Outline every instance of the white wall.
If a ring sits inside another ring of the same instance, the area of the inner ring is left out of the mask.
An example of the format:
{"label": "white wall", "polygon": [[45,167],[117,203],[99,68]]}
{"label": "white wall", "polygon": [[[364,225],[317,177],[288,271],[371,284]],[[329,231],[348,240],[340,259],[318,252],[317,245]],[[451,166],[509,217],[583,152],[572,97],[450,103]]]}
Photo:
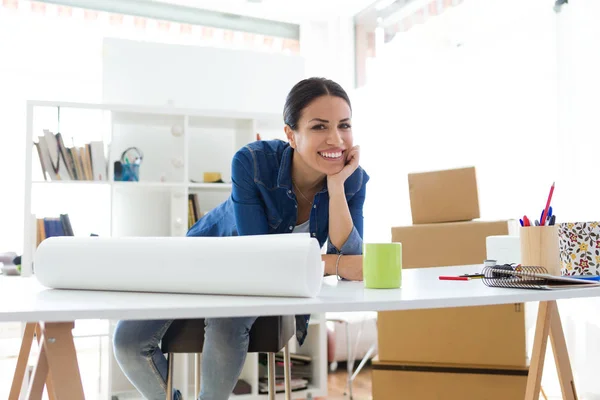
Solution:
{"label": "white wall", "polygon": [[104,42],[103,53],[103,92],[102,97],[104,102],[155,105],[172,105],[176,107],[253,112],[282,112],[285,97],[292,86],[305,75],[303,57],[273,53],[262,53],[254,51],[143,42],[106,38]]}
{"label": "white wall", "polygon": [[362,164],[372,177],[365,207],[365,235],[368,239],[390,241],[390,226],[411,224],[407,177],[410,172],[475,165],[477,170],[482,219],[518,218],[524,214],[540,216],[550,186],[557,177],[555,148],[557,137],[555,15],[546,1],[536,0],[523,5],[517,0],[484,0],[475,2],[465,2],[449,12],[432,18],[425,24],[399,35],[381,51],[372,63],[367,87],[359,89],[355,96],[354,130],[362,145]]}
{"label": "white wall", "polygon": [[339,83],[346,91],[350,92],[354,86],[354,72],[355,68],[354,57],[354,25],[352,17],[337,16],[326,20],[308,21],[300,25],[301,54],[306,58],[306,75],[327,77]]}
{"label": "white wall", "polygon": [[[572,221],[600,221],[600,214],[597,195],[600,191],[595,179],[597,167],[597,150],[600,146],[600,122],[598,110],[598,94],[600,90],[600,56],[598,52],[600,3],[596,0],[580,0],[563,6],[563,11],[557,16],[558,72],[558,105],[559,139],[556,158],[560,174],[557,180],[555,210],[561,210],[562,215],[561,222]],[[597,298],[563,300],[559,304],[579,398],[587,400],[600,399],[600,382],[596,373],[600,351],[598,340],[600,332],[600,316],[587,310],[599,308],[600,302]]]}

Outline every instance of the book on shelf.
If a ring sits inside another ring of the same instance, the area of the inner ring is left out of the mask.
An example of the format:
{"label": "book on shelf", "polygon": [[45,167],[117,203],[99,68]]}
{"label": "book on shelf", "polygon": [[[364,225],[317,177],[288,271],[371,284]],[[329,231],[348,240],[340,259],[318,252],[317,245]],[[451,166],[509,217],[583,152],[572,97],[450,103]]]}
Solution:
{"label": "book on shelf", "polygon": [[[308,388],[308,381],[305,379],[296,379],[292,377],[290,382],[290,386],[292,391],[304,390]],[[259,381],[259,394],[264,394],[268,393],[268,380],[261,378]],[[277,378],[275,384],[275,390],[277,393],[285,391],[284,379]]]}
{"label": "book on shelf", "polygon": [[[290,353],[290,374],[292,379],[301,380],[305,380],[307,385],[311,382],[313,374],[312,358],[310,356],[294,353]],[[267,355],[262,352],[259,356],[259,378],[264,379],[268,378],[268,366],[267,368],[268,359]],[[275,355],[276,376],[284,376],[284,361],[283,354],[280,352]]]}
{"label": "book on shelf", "polygon": [[[301,365],[296,365],[292,363],[291,367],[290,372],[291,377],[297,379],[305,379],[309,381],[312,379],[313,373],[311,364]],[[268,370],[267,365],[259,364],[259,378],[268,378]],[[284,376],[285,369],[284,368],[284,364],[281,362],[276,362],[276,376]]]}
{"label": "book on shelf", "polygon": [[199,204],[198,197],[197,193],[189,193],[188,196],[188,229],[192,227],[203,215],[200,210]]}
{"label": "book on shelf", "polygon": [[[308,355],[301,354],[295,353],[291,353],[290,355],[290,359],[292,363],[297,364],[310,364],[312,360],[312,357]],[[279,361],[283,361],[284,360],[284,356],[283,352],[279,352],[275,354],[275,359]]]}
{"label": "book on shelf", "polygon": [[75,180],[98,181],[107,181],[108,169],[108,164],[105,153],[103,141],[91,141],[81,146],[75,146],[67,147],[60,132],[55,134],[45,128],[42,135],[38,137],[38,141],[34,143],[39,157],[42,170],[45,180],[56,181],[56,180],[67,181]]}
{"label": "book on shelf", "polygon": [[36,248],[44,240],[50,237],[57,236],[74,236],[73,230],[71,224],[68,214],[60,214],[59,217],[54,217],[36,218],[37,225],[36,242]]}
{"label": "book on shelf", "polygon": [[[312,362],[312,356],[308,355],[296,353],[290,353],[290,362],[294,365],[300,366],[305,365],[310,365]],[[259,363],[267,366],[267,356],[264,352],[259,355]],[[279,352],[275,354],[275,358],[276,362],[284,362],[284,357],[283,352]]]}

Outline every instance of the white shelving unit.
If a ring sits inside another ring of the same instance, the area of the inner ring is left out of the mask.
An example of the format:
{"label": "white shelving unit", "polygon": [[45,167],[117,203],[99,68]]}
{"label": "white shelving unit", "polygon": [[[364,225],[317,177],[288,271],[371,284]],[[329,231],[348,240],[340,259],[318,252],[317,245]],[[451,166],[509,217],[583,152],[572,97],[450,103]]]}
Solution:
{"label": "white shelving unit", "polygon": [[[62,201],[61,191],[75,192],[78,196],[89,190],[106,191],[109,197],[110,229],[105,229],[103,233],[113,236],[137,235],[144,236],[153,235],[184,236],[187,230],[187,195],[192,192],[198,193],[201,211],[206,212],[227,198],[231,190],[230,177],[231,158],[236,150],[254,140],[257,131],[263,136],[279,136],[274,131],[281,130],[281,116],[277,114],[255,114],[217,110],[202,110],[111,104],[29,101],[27,105],[25,210],[24,215],[25,227],[35,225],[35,214],[44,207],[39,204],[40,194],[46,203]],[[57,133],[57,118],[60,118],[60,130],[66,143],[72,136],[75,141],[84,132],[86,137],[79,143],[92,140],[102,140],[106,149],[109,181],[46,181],[39,171],[35,174],[40,165],[37,154],[31,145],[44,128]],[[114,162],[120,159],[121,151],[130,146],[137,146],[144,153],[139,182],[118,182],[112,180]],[[35,229],[25,229],[22,270],[23,277],[32,275],[32,258],[35,247]],[[166,226],[151,218],[135,221],[136,211],[148,211],[154,202],[169,204],[169,213],[162,212],[154,217],[160,221],[168,221]],[[220,172],[225,183],[203,183],[203,172]],[[136,201],[135,196],[145,196],[143,207]],[[102,203],[90,202],[90,207],[107,206]],[[132,212],[131,219],[123,213]]]}
{"label": "white shelving unit", "polygon": [[[218,110],[204,110],[112,104],[76,103],[44,101],[27,101],[26,144],[25,206],[24,217],[25,227],[23,241],[22,276],[30,276],[35,272],[32,264],[36,241],[36,219],[68,212],[76,236],[86,236],[93,233],[103,236],[121,237],[128,236],[185,236],[188,229],[188,193],[197,193],[201,212],[206,212],[225,200],[231,192],[230,166],[232,157],[237,150],[255,139],[257,132],[264,139],[283,137],[282,118],[279,114],[257,114]],[[41,170],[40,160],[33,144],[44,128],[54,133],[61,132],[66,145],[86,143],[92,140],[103,140],[108,168],[107,181],[46,181]],[[307,340],[303,348],[295,349],[295,337],[292,341],[292,350],[312,357],[313,375],[309,390],[294,392],[294,398],[327,396],[327,361],[325,317],[317,314],[312,319]],[[139,148],[143,153],[139,182],[118,182],[113,180],[113,165],[120,157],[123,150],[131,146]],[[139,398],[116,364],[111,350],[109,354],[109,380],[108,397],[117,396],[122,399]],[[252,394],[233,398],[264,399],[268,396],[258,394],[258,354],[249,354],[241,376],[252,386]],[[181,357],[178,364],[184,366],[176,380],[183,389],[184,398],[193,398],[190,393],[186,396],[185,387],[193,383],[193,357]],[[203,172],[220,172],[224,183],[203,183]],[[111,336],[115,321],[108,321],[107,330]]]}

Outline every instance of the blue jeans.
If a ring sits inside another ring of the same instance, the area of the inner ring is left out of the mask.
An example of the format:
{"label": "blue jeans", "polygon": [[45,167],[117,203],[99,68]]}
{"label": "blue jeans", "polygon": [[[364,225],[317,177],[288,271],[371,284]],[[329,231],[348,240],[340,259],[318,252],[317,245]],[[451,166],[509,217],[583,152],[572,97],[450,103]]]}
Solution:
{"label": "blue jeans", "polygon": [[[158,345],[173,320],[130,320],[132,321],[119,321],[114,332],[113,343],[115,357],[123,372],[140,393],[148,400],[166,400],[166,395],[168,362]],[[257,317],[242,317],[238,318],[206,318],[205,339],[202,355],[201,376],[201,391],[199,400],[227,400],[235,387],[245,361],[248,348],[250,330]],[[182,400],[180,392],[174,388],[172,396],[173,400]]]}

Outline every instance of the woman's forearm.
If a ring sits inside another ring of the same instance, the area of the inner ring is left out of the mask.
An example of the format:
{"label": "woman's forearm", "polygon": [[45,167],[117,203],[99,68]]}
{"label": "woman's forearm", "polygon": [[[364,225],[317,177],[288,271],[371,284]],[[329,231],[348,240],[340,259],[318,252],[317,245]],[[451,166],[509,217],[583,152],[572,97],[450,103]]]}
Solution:
{"label": "woman's forearm", "polygon": [[353,222],[345,195],[344,186],[340,184],[340,187],[334,187],[328,188],[329,194],[329,239],[332,245],[339,249],[343,246],[353,229]]}
{"label": "woman's forearm", "polygon": [[[340,277],[351,280],[362,280],[363,278],[362,270],[363,256],[361,255],[342,255],[339,260],[338,271]],[[322,259],[325,263],[325,275],[336,275],[336,263],[338,259],[338,255],[334,254],[322,254]]]}

